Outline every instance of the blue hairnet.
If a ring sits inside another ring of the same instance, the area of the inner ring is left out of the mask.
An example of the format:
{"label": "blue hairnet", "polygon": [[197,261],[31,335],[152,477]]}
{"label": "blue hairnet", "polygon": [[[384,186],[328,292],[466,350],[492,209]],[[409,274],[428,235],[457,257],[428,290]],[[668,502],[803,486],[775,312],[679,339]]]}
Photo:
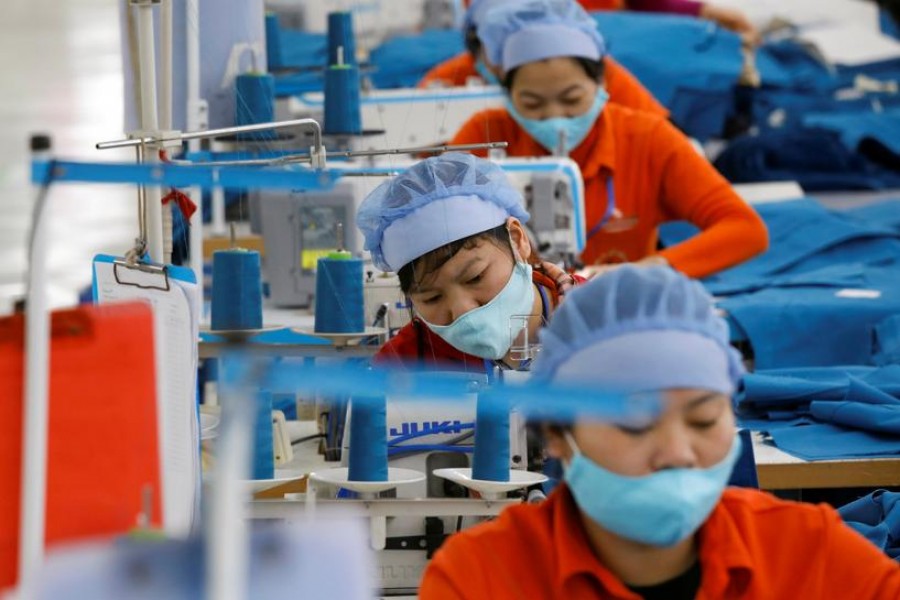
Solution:
{"label": "blue hairnet", "polygon": [[526,63],[555,57],[570,56],[599,60],[606,52],[604,41],[595,21],[575,0],[524,0],[519,2],[509,2],[501,3],[485,12],[478,24],[477,34],[482,43],[488,62],[500,66],[506,71]]}
{"label": "blue hairnet", "polygon": [[[530,217],[523,207],[522,196],[510,183],[501,168],[491,162],[467,153],[446,153],[417,163],[393,179],[383,183],[365,198],[357,213],[357,224],[365,236],[365,249],[370,251],[375,265],[385,271],[397,271],[406,263],[430,251],[453,241],[488,230],[499,225],[511,216],[525,223]],[[450,210],[440,214],[439,224],[432,218],[429,226],[413,223],[416,214],[422,213],[445,200],[462,202],[462,210]],[[385,257],[385,230],[404,222],[411,226],[394,229],[396,239],[389,240],[394,248],[402,242],[408,249],[402,259]]]}
{"label": "blue hairnet", "polygon": [[[581,379],[597,381],[605,376],[615,380],[615,386],[632,391],[654,391],[681,387],[709,389],[731,394],[744,371],[740,355],[729,343],[729,326],[716,312],[711,297],[700,284],[667,267],[642,267],[625,265],[571,291],[541,334],[542,349],[532,371],[534,378],[547,380],[572,371],[565,365],[577,362],[585,372]],[[613,375],[602,375],[606,368],[613,368]],[[642,347],[633,348],[636,339]],[[625,355],[624,363],[616,362]]]}

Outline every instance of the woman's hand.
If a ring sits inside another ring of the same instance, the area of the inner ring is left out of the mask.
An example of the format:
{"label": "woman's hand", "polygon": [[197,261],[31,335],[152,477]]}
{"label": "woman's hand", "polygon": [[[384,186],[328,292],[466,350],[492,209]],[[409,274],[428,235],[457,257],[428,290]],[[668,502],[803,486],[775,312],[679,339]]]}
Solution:
{"label": "woman's hand", "polygon": [[566,293],[574,287],[575,281],[572,276],[554,263],[546,261],[541,261],[537,268],[556,283],[558,293],[560,297],[564,297]]}
{"label": "woman's hand", "polygon": [[638,261],[630,263],[624,263],[600,265],[590,265],[577,272],[576,274],[589,280],[610,272],[626,264],[637,266],[669,266],[668,261],[663,257],[659,255],[652,255]]}

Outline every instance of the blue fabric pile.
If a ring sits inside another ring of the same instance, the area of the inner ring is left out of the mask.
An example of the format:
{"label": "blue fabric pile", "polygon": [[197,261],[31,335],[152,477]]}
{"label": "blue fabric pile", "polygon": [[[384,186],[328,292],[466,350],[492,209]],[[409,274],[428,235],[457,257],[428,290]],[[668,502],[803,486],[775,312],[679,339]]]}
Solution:
{"label": "blue fabric pile", "polygon": [[[770,250],[757,258],[703,281],[710,292],[720,299],[718,306],[727,313],[734,339],[750,341],[756,369],[814,366],[881,364],[900,354],[900,329],[891,318],[900,312],[900,202],[892,201],[848,211],[830,211],[811,199],[789,201],[762,205],[756,208],[769,228]],[[694,234],[697,230],[685,224],[663,226],[660,236],[665,246],[670,246]]]}
{"label": "blue fabric pile", "polygon": [[708,22],[688,16],[611,11],[593,14],[613,57],[631,71],[671,112],[671,120],[689,135],[702,140],[721,134],[734,102],[734,92],[742,67],[739,37]]}
{"label": "blue fabric pile", "polygon": [[881,367],[860,366],[765,370],[746,375],[735,397],[740,426],[768,432],[775,445],[787,452],[807,460],[815,460],[900,455],[900,364]]}
{"label": "blue fabric pile", "polygon": [[370,55],[370,61],[373,67],[371,79],[376,88],[394,88],[415,87],[424,75],[434,66],[464,51],[462,35],[458,30],[427,30],[417,35],[398,36],[386,41],[372,51]]}
{"label": "blue fabric pile", "polygon": [[[741,426],[770,433],[774,445],[806,460],[900,455],[900,201],[887,201],[845,211],[828,210],[813,199],[801,199],[760,205],[756,208],[769,227],[771,249],[755,259],[703,281],[714,296],[732,326],[732,340],[749,342],[756,372],[746,376],[735,400]],[[682,223],[663,226],[660,237],[667,247],[691,236],[697,229]]]}
{"label": "blue fabric pile", "polygon": [[730,181],[737,182],[796,180],[806,191],[883,189],[900,186],[900,147],[896,133],[900,128],[900,94],[896,85],[900,78],[900,60],[891,60],[859,66],[830,65],[823,62],[805,45],[793,38],[765,43],[757,53],[757,65],[762,81],[760,89],[742,89],[745,120],[754,125],[752,133],[735,138],[717,159],[715,165]]}
{"label": "blue fabric pile", "polygon": [[884,490],[876,490],[875,492],[848,504],[837,510],[846,523],[878,547],[886,554],[895,560],[900,561],[900,493],[889,492]]}

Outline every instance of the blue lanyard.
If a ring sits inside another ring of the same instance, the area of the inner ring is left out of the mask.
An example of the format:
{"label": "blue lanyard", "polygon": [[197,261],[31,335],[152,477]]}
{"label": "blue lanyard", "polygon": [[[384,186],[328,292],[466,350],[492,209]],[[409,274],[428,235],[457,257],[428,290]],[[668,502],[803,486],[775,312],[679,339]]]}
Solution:
{"label": "blue lanyard", "polygon": [[588,233],[587,239],[589,240],[602,230],[602,228],[609,222],[613,215],[615,210],[615,199],[612,174],[606,179],[607,197],[607,203],[606,212],[600,220]]}

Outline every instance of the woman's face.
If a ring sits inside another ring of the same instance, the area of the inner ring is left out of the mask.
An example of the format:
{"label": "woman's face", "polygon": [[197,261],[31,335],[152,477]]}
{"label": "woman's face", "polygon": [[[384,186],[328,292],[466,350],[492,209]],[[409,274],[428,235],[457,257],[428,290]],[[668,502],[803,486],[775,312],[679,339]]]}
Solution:
{"label": "woman's face", "polygon": [[[514,266],[514,260],[508,245],[504,247],[490,239],[482,239],[472,248],[463,248],[433,273],[420,273],[418,267],[415,276],[415,283],[408,294],[416,313],[429,323],[442,326],[450,324],[462,315],[491,301],[509,282]],[[511,217],[507,224],[513,246],[519,258],[526,261],[530,253],[530,245],[521,224]]]}
{"label": "woman's face", "polygon": [[[663,395],[663,412],[655,422],[644,428],[633,429],[607,424],[577,421],[571,432],[582,454],[613,473],[629,476],[644,476],[667,468],[709,468],[724,459],[730,449],[735,437],[735,422],[730,398],[723,394],[696,389],[667,390]],[[564,437],[552,434],[547,440],[550,453],[565,460],[571,459],[573,453]]]}
{"label": "woman's face", "polygon": [[593,103],[600,84],[589,77],[580,64],[574,59],[567,57],[559,57],[528,63],[518,68],[509,91],[511,101],[516,110],[525,118],[542,120],[557,117],[577,117],[587,112]]}

